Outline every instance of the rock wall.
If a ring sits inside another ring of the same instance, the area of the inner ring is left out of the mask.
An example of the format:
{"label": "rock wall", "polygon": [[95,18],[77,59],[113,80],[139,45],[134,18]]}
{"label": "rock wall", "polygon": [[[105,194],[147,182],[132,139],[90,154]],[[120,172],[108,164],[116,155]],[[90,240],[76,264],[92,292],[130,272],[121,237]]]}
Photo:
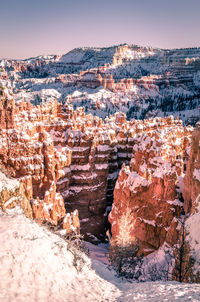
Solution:
{"label": "rock wall", "polygon": [[[20,184],[17,194],[21,195],[26,201],[29,213],[28,216],[35,218],[40,224],[46,221],[56,225],[61,224],[65,218],[66,212],[64,204],[64,200],[60,193],[56,191],[56,181],[60,178],[61,169],[69,165],[71,161],[71,152],[67,147],[62,150],[55,149],[53,141],[47,132],[51,126],[46,123],[52,119],[59,115],[59,107],[57,103],[46,106],[41,106],[37,108],[33,108],[29,103],[21,103],[16,108],[13,100],[11,106],[2,106],[2,116],[9,117],[13,117],[10,119],[5,117],[6,123],[2,123],[0,130],[0,166],[12,176],[17,179]],[[4,203],[8,200],[3,194],[2,208],[5,208]],[[63,127],[58,124],[53,128],[56,130]],[[3,96],[1,103],[7,102]],[[72,229],[76,227],[72,225]]]}
{"label": "rock wall", "polygon": [[183,184],[183,190],[184,206],[185,212],[191,214],[195,213],[196,206],[195,201],[200,193],[200,123],[197,123],[194,131],[192,135],[191,149],[190,154],[189,161],[188,161],[186,173]]}
{"label": "rock wall", "polygon": [[131,161],[129,166],[123,165],[116,184],[114,192],[114,200],[112,210],[109,216],[109,220],[111,224],[112,238],[111,243],[111,247],[120,246],[138,245],[138,255],[147,255],[162,246],[165,242],[172,246],[178,241],[178,233],[177,228],[178,224],[177,217],[179,217],[183,207],[181,192],[181,185],[183,177],[184,165],[188,158],[188,145],[190,141],[192,127],[183,128],[181,121],[171,118],[161,119],[145,120],[143,125],[137,125],[137,131],[134,140],[134,144]]}
{"label": "rock wall", "polygon": [[[185,228],[185,240],[187,244],[187,249],[184,256],[187,260],[184,265],[188,271],[185,281],[200,282],[200,237],[198,229],[200,222],[200,123],[197,123],[192,135],[190,155],[187,166],[185,177],[183,183],[183,188],[184,208],[186,213]],[[189,265],[189,270],[187,269]]]}
{"label": "rock wall", "polygon": [[[13,103],[12,110],[14,119],[8,128],[4,122],[0,130],[0,166],[9,171],[11,175],[19,180],[27,198],[32,204],[33,215],[40,223],[47,221],[56,225],[65,220],[65,210],[73,212],[78,209],[81,222],[81,229],[86,238],[93,240],[103,239],[105,235],[107,196],[111,205],[113,189],[122,161],[129,162],[132,145],[129,141],[131,134],[127,130],[128,124],[124,114],[117,114],[104,123],[100,118],[86,115],[83,108],[78,108],[75,112],[69,105],[63,106],[56,102],[51,102],[37,106],[22,101],[17,104]],[[8,109],[5,105],[2,109],[2,115],[6,116]]]}
{"label": "rock wall", "polygon": [[[83,108],[77,108],[76,112],[69,104],[62,105],[54,101],[35,106],[22,101],[12,105],[13,119],[8,128],[3,124],[0,131],[0,166],[9,171],[13,177],[17,178],[20,182],[27,200],[31,203],[34,218],[40,223],[47,221],[55,225],[62,224],[67,228],[68,222],[73,221],[79,211],[81,232],[85,235],[85,239],[95,242],[104,239],[107,221],[107,216],[111,209],[113,198],[113,191],[121,166],[130,164],[130,168],[123,166],[115,188],[115,200],[110,217],[110,221],[112,225],[113,243],[118,236],[119,230],[113,225],[123,212],[129,199],[132,219],[137,221],[137,225],[132,224],[131,237],[135,238],[137,232],[142,252],[157,249],[164,240],[175,241],[176,217],[180,212],[180,195],[175,189],[181,178],[188,156],[187,151],[190,138],[191,128],[184,128],[179,120],[175,120],[171,117],[140,121],[135,120],[127,121],[124,113],[117,113],[103,120],[90,114],[86,115]],[[143,184],[130,189],[135,181]],[[151,211],[147,211],[146,198],[151,206]],[[66,211],[74,213],[70,218],[66,218]],[[6,114],[8,109],[3,107],[2,114]],[[152,237],[146,242],[149,231]],[[137,214],[136,208],[140,208]],[[136,195],[135,205],[134,201]]]}

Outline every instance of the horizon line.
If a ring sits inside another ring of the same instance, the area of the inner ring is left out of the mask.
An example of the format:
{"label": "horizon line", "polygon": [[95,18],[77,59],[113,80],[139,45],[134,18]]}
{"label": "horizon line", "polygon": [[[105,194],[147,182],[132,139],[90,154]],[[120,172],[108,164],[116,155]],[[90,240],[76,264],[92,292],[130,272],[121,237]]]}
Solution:
{"label": "horizon line", "polygon": [[5,58],[0,58],[0,60],[6,60],[19,61],[23,61],[33,59],[35,59],[39,57],[50,56],[61,56],[65,55],[74,50],[79,49],[100,49],[116,47],[128,45],[126,46],[135,46],[145,48],[150,48],[162,50],[166,51],[175,50],[192,49],[196,49],[200,48],[200,46],[194,46],[184,47],[176,48],[178,47],[172,48],[165,48],[148,45],[131,44],[127,43],[119,43],[121,44],[116,44],[104,46],[99,47],[97,46],[82,46],[73,48],[63,54],[58,53],[50,54],[44,53],[46,54],[39,54],[35,56],[32,56],[21,59],[9,58],[3,57]]}

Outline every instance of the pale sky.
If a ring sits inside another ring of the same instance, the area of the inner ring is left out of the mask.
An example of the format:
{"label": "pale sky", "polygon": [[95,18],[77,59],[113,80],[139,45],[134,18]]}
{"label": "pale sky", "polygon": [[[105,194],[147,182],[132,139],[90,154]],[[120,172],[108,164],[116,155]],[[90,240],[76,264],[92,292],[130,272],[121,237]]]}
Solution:
{"label": "pale sky", "polygon": [[93,46],[98,47],[108,46],[125,43],[164,48],[200,47],[200,0],[88,0],[1,0],[0,7],[0,58],[26,58],[39,55],[50,54],[64,54],[72,49],[76,47]]}

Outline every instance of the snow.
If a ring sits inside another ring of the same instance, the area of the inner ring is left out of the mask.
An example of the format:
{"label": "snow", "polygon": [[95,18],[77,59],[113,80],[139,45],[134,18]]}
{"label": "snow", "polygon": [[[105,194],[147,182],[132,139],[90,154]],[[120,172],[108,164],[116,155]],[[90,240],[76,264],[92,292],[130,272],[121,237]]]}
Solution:
{"label": "snow", "polygon": [[108,168],[108,164],[95,164],[95,168],[98,170],[104,170]]}
{"label": "snow", "polygon": [[144,302],[163,302],[165,301],[172,302],[176,301],[189,302],[189,301],[196,302],[200,300],[200,296],[199,292],[200,288],[199,285],[182,284],[175,282],[160,282],[152,282],[136,283],[135,282],[131,289],[127,285],[127,290],[123,292],[123,293],[117,301],[122,302],[122,301],[131,302],[135,301]]}
{"label": "snow", "polygon": [[70,192],[73,196],[74,193],[77,194],[84,190],[88,192],[91,191],[95,191],[104,184],[103,183],[102,181],[101,183],[100,183],[97,185],[90,185],[92,186],[85,185],[77,186],[79,185],[75,186],[76,185],[70,186]]}
{"label": "snow", "polygon": [[[162,165],[161,165],[155,169],[155,170],[152,176],[156,178],[163,178],[166,173],[171,173],[173,170],[173,168],[170,168],[170,166],[168,162],[166,162]],[[155,160],[154,158],[153,161]]]}
{"label": "snow", "polygon": [[61,95],[57,90],[53,89],[42,89],[40,93],[40,96],[42,100],[47,100],[49,98],[53,98],[51,99],[55,98],[59,99],[61,96]]}
{"label": "snow", "polygon": [[42,163],[40,164],[30,164],[26,166],[24,166],[24,168],[25,170],[29,170],[30,168],[31,171],[40,170],[44,168],[44,164]]}
{"label": "snow", "polygon": [[85,255],[83,255],[84,262],[81,270],[77,271],[74,265],[74,257],[67,242],[57,235],[50,232],[48,230],[25,218],[21,211],[17,210],[10,210],[8,215],[0,211],[0,257],[1,261],[0,280],[0,301],[5,302],[15,301],[16,302],[55,302],[59,301],[76,302],[120,302],[145,301],[152,302],[175,301],[191,301],[195,302],[200,300],[200,285],[158,281],[154,282],[127,282],[125,279],[117,278],[115,273],[112,269],[108,269],[108,244],[93,245],[86,242],[86,246],[90,251],[90,259]]}
{"label": "snow", "polygon": [[130,172],[128,177],[126,181],[125,180],[124,185],[129,187],[131,192],[135,193],[137,192],[137,188],[141,186],[145,186],[143,187],[149,186],[149,182],[144,178],[139,175],[138,173],[134,172]]}
{"label": "snow", "polygon": [[97,148],[97,150],[102,152],[109,151],[110,150],[110,146],[106,145],[98,145]]}
{"label": "snow", "polygon": [[[69,178],[66,177],[66,178],[61,179],[56,182],[58,184],[56,185],[60,185],[64,183],[69,181]],[[64,171],[63,170],[63,172],[64,172]],[[64,173],[64,175],[65,175],[65,174]]]}
{"label": "snow", "polygon": [[74,152],[83,152],[89,149],[89,147],[79,147],[81,146],[78,147],[74,146],[70,149]]}
{"label": "snow", "polygon": [[19,187],[19,183],[18,180],[14,179],[9,179],[11,178],[5,177],[7,176],[0,171],[0,192],[4,189],[6,189],[8,191],[12,190],[13,191],[17,188]]}
{"label": "snow", "polygon": [[[115,285],[118,290],[120,290],[120,296],[114,301],[119,302],[131,302],[135,301],[144,302],[162,302],[167,301],[171,302],[178,301],[183,301],[187,302],[190,301],[194,302],[200,300],[200,285],[194,284],[187,284],[175,282],[168,281],[142,282],[128,282],[124,279],[117,278],[115,273],[112,269],[108,269],[106,265],[109,245],[105,244],[95,245],[88,243],[86,245],[90,252],[90,257],[92,261],[92,266],[93,268],[99,276]],[[159,258],[161,265],[162,270],[163,261],[165,261],[164,256],[163,250],[160,250],[159,253],[152,253],[153,256],[147,258],[146,264],[150,262],[154,262],[155,258]]]}
{"label": "snow", "polygon": [[95,172],[92,172],[88,173],[87,177],[85,174],[86,173],[77,175],[72,175],[72,179],[78,181],[83,180],[81,179],[85,179],[87,178],[87,181],[97,178],[98,176]]}
{"label": "snow", "polygon": [[91,167],[90,164],[87,164],[83,165],[71,165],[70,167],[72,171],[77,171],[75,170],[82,171],[89,171]]}
{"label": "snow", "polygon": [[200,169],[196,169],[195,167],[193,174],[193,177],[200,182]]}
{"label": "snow", "polygon": [[114,171],[116,172],[109,173],[107,179],[108,180],[116,180],[119,173],[119,171]]}
{"label": "snow", "polygon": [[167,202],[168,204],[181,207],[183,206],[183,203],[177,199],[173,200],[174,201],[168,200]]}
{"label": "snow", "polygon": [[177,192],[182,193],[183,191],[183,182],[185,174],[184,173],[178,177],[177,188]]}
{"label": "snow", "polygon": [[16,201],[17,197],[15,196],[9,199],[4,203],[4,207],[6,208],[11,204]]}
{"label": "snow", "polygon": [[27,157],[23,156],[10,158],[10,160],[15,161],[22,161],[20,160],[25,161],[37,160],[41,161],[43,157],[43,155],[35,154],[35,155]]}
{"label": "snow", "polygon": [[139,218],[145,223],[151,225],[155,227],[156,225],[155,220],[148,220]]}
{"label": "snow", "polygon": [[91,259],[98,260],[98,261],[108,265],[109,263],[109,244],[104,244],[102,243],[98,245],[95,245],[89,242],[85,242],[85,246],[89,249],[89,254]]}
{"label": "snow", "polygon": [[0,301],[4,302],[8,302],[12,301],[19,302],[27,301],[32,302],[47,302],[66,301],[70,302],[83,301],[115,301],[120,292],[115,286],[99,277],[90,267],[90,260],[83,255],[85,263],[82,270],[79,273],[73,265],[73,255],[68,249],[68,244],[58,236],[51,233],[34,222],[27,219],[21,214],[10,213],[9,215],[0,212],[0,257],[1,261],[0,280]]}
{"label": "snow", "polygon": [[189,243],[192,250],[191,251],[192,254],[196,261],[195,266],[196,269],[199,270],[200,264],[200,232],[198,231],[198,227],[200,224],[200,194],[196,199],[195,203],[197,204],[196,213],[192,214],[186,221],[186,229],[188,234],[186,239],[187,239]]}
{"label": "snow", "polygon": [[79,49],[75,50],[77,49],[75,49],[71,51],[65,55],[61,57],[60,62],[69,63],[80,63],[84,56],[84,52],[79,51]]}
{"label": "snow", "polygon": [[67,223],[68,217],[71,221],[71,218],[70,213],[67,213],[65,216],[64,220],[62,221],[65,223]]}

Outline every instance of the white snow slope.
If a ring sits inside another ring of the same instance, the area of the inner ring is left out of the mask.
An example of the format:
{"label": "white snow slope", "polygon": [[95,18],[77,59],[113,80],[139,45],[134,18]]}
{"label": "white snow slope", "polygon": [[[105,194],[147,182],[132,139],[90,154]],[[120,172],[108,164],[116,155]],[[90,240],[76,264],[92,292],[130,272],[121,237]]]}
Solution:
{"label": "white snow slope", "polygon": [[159,302],[164,301],[200,301],[200,285],[194,284],[182,284],[175,282],[154,282],[132,283],[115,278],[113,271],[108,270],[104,260],[100,261],[105,257],[99,257],[99,253],[105,253],[102,247],[92,247],[93,251],[91,254],[92,261],[85,256],[85,264],[79,273],[73,265],[73,255],[68,249],[68,245],[66,241],[42,227],[24,217],[22,213],[10,212],[8,215],[0,211],[0,301],[5,302],[11,301],[15,302],[32,301],[46,302],[57,301],[75,302],[118,301],[118,302],[141,301]]}
{"label": "white snow slope", "polygon": [[73,265],[73,256],[67,249],[67,243],[58,236],[53,234],[34,222],[29,220],[22,215],[11,214],[7,215],[1,212],[0,213],[0,301],[5,302],[11,301],[16,302],[30,302],[35,301],[48,302],[67,301],[65,302],[104,301],[113,301],[120,293],[115,286],[99,277],[90,267],[90,260],[85,256],[87,264],[85,264],[82,271],[78,273],[76,269]]}

